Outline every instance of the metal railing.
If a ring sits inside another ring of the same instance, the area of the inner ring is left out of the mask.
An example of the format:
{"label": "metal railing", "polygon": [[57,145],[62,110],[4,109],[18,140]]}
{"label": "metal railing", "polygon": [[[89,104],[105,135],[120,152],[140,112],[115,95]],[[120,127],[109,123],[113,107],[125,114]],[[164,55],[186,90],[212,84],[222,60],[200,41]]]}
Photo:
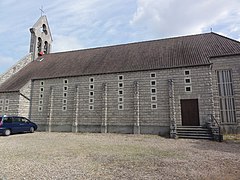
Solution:
{"label": "metal railing", "polygon": [[223,141],[223,137],[221,133],[221,128],[219,123],[216,119],[211,113],[210,115],[210,120],[209,124],[210,122],[210,126],[209,128],[211,129],[213,136],[214,140],[217,141],[221,142]]}

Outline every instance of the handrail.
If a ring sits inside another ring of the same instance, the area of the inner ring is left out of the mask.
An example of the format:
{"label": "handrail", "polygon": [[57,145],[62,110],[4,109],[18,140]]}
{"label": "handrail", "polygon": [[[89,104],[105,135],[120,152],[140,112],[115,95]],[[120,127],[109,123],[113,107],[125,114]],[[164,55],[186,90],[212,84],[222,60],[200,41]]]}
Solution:
{"label": "handrail", "polygon": [[221,128],[219,123],[216,119],[212,114],[210,114],[211,118],[211,122],[212,120],[211,124],[212,123],[215,122],[213,123],[217,124],[218,129],[218,133],[219,141],[221,141],[220,137],[221,135]]}

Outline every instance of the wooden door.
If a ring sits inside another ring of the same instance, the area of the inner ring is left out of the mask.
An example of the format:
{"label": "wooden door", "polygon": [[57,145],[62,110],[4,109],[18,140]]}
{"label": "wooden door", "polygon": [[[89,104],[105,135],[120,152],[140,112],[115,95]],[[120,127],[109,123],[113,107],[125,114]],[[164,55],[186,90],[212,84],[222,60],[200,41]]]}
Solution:
{"label": "wooden door", "polygon": [[199,126],[199,112],[198,103],[198,99],[183,99],[185,100],[181,100],[181,107],[182,121],[182,125],[185,126]]}

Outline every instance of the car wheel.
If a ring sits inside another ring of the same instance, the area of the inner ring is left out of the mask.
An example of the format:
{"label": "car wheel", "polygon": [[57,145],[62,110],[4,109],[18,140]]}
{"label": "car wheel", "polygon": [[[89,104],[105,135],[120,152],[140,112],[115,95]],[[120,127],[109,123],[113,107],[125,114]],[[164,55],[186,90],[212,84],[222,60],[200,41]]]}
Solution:
{"label": "car wheel", "polygon": [[34,127],[30,127],[30,130],[28,130],[32,133],[34,133]]}
{"label": "car wheel", "polygon": [[11,134],[11,130],[10,129],[6,129],[4,132],[5,137],[6,136],[9,136]]}

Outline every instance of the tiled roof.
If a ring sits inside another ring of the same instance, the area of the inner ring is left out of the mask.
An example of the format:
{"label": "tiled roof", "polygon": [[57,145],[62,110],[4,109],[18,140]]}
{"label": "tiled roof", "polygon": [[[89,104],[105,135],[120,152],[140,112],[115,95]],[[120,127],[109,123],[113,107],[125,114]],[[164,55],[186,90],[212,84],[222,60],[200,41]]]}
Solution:
{"label": "tiled roof", "polygon": [[217,34],[215,33],[207,33],[205,34],[193,35],[157,40],[142,42],[120,45],[88,49],[75,51],[55,53],[45,55],[38,58],[38,60],[33,61],[6,82],[0,87],[0,91],[14,91],[18,90],[26,84],[31,79],[62,77],[101,74],[123,72],[170,68],[187,66],[204,65],[210,64],[209,58],[212,56],[240,53],[240,44],[239,42]]}

